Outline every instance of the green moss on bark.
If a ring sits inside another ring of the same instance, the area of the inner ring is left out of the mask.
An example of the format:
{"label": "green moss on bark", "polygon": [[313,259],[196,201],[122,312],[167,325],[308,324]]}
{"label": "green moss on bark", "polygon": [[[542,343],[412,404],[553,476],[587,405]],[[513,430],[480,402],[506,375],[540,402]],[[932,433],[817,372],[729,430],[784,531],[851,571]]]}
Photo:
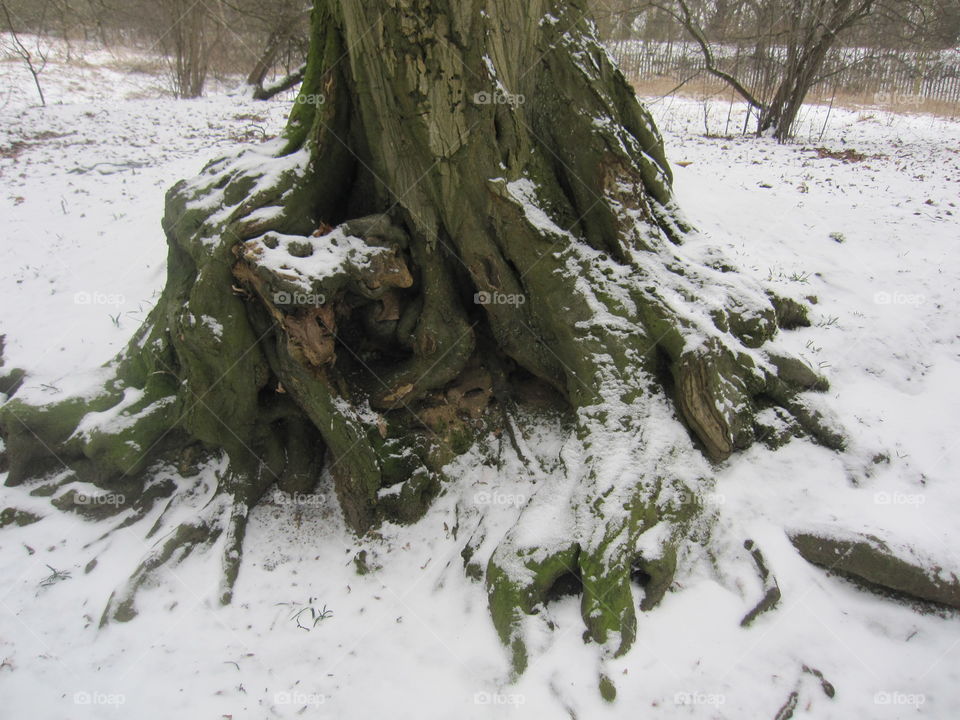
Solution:
{"label": "green moss on bark", "polygon": [[[719,273],[687,259],[677,248],[689,226],[674,203],[664,144],[651,118],[596,39],[581,0],[476,0],[436,2],[317,0],[304,82],[280,141],[208,164],[198,178],[176,184],[167,195],[163,225],[168,241],[168,280],[155,310],[111,369],[113,377],[94,396],[37,408],[15,400],[0,408],[0,424],[10,460],[9,485],[63,468],[105,487],[142,488],[150,462],[190,447],[227,460],[213,497],[196,518],[170,530],[111,601],[104,618],[132,618],[136,592],[158,569],[222,539],[224,580],[217,597],[230,601],[248,512],[274,482],[285,491],[311,491],[326,465],[348,527],[361,535],[385,519],[412,523],[442,489],[444,465],[493,428],[485,408],[531,378],[552,390],[574,419],[585,461],[571,472],[582,491],[572,508],[579,536],[552,547],[518,547],[508,534],[484,571],[492,619],[518,673],[528,664],[521,627],[564,581],[577,582],[587,636],[613,654],[624,654],[636,638],[637,620],[631,576],[639,562],[645,579],[644,611],[659,602],[674,580],[683,543],[702,509],[697,502],[672,502],[688,488],[669,468],[670,447],[651,463],[643,434],[667,418],[656,401],[669,390],[682,419],[710,458],[719,461],[755,440],[757,411],[774,404],[796,420],[796,426],[833,448],[843,441],[797,393],[824,387],[810,370],[785,355],[761,350],[797,310],[731,283],[721,307],[704,308],[702,294],[723,282]],[[651,476],[611,479],[608,453],[623,447]],[[357,253],[300,273],[294,263],[348,241]],[[658,552],[638,559],[637,543],[645,531],[665,528]],[[51,493],[71,479],[50,481]]]}

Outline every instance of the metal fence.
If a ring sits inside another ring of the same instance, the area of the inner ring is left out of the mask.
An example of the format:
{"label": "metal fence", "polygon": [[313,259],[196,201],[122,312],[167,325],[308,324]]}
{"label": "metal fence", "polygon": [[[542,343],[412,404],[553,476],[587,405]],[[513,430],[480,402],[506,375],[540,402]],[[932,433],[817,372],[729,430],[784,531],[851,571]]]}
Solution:
{"label": "metal fence", "polygon": [[[929,100],[960,104],[960,49],[923,52],[885,50],[868,48],[840,48],[831,54],[821,73],[822,79],[814,89],[822,93],[873,94],[880,103]],[[635,81],[669,78],[679,83],[704,71],[704,61],[699,47],[692,42],[622,40],[609,43],[608,48],[627,77]],[[713,49],[715,60],[723,69],[734,73],[748,88],[759,89],[770,88],[785,60],[786,48],[771,46],[757,54],[756,49],[733,46],[718,46]]]}

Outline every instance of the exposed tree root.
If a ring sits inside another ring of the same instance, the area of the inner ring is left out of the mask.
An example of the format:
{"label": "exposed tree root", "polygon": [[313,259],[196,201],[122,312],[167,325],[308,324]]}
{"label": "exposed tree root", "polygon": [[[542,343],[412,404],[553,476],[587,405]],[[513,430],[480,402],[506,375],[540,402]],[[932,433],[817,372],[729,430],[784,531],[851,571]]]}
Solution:
{"label": "exposed tree root", "polygon": [[763,596],[759,603],[749,612],[745,615],[740,624],[744,627],[749,627],[758,616],[774,608],[782,597],[776,578],[772,575],[767,567],[760,549],[756,547],[752,540],[746,540],[743,546],[749,551],[757,567],[763,586]]}
{"label": "exposed tree root", "polygon": [[[195,551],[208,548],[218,542],[221,546],[221,577],[216,599],[222,604],[228,604],[232,600],[233,586],[239,573],[243,540],[249,511],[273,481],[259,469],[260,478],[254,481],[229,467],[218,479],[219,483],[209,500],[190,518],[163,534],[154,547],[141,562],[126,584],[112,593],[101,619],[101,626],[110,621],[126,622],[136,616],[136,595],[143,586],[153,583],[167,571],[171,572]],[[163,513],[148,534],[148,539],[160,528],[163,518]]]}
{"label": "exposed tree root", "polygon": [[797,683],[795,690],[791,692],[787,699],[775,715],[774,720],[789,720],[793,717],[799,703],[802,687],[803,675],[807,673],[818,680],[820,688],[826,697],[830,699],[834,698],[836,692],[834,687],[823,675],[819,670],[810,667],[804,664],[800,678]]}
{"label": "exposed tree root", "polygon": [[4,366],[4,350],[5,336],[0,335],[0,396],[13,397],[22,384],[25,374],[22,369],[16,368],[11,369]]}
{"label": "exposed tree root", "polygon": [[960,580],[955,573],[947,572],[928,559],[922,557],[908,548],[901,548],[895,552],[887,543],[877,537],[850,532],[840,535],[832,532],[796,531],[789,534],[791,542],[804,559],[829,571],[849,576],[860,581],[868,587],[873,587],[918,599],[960,609]]}
{"label": "exposed tree root", "polygon": [[799,701],[799,691],[792,691],[783,705],[779,709],[774,718],[774,720],[790,720],[793,716]]}
{"label": "exposed tree root", "polygon": [[835,687],[824,677],[823,673],[815,668],[812,668],[806,665],[802,665],[802,671],[814,677],[819,681],[821,688],[826,696],[831,699],[835,696],[836,692]]}
{"label": "exposed tree root", "polygon": [[[449,480],[442,469],[492,430],[519,445],[524,407],[534,417],[560,412],[574,430],[556,468],[529,468],[541,480],[509,533],[494,533],[482,516],[463,554],[468,574],[485,577],[492,619],[518,673],[527,665],[526,626],[556,592],[578,592],[586,637],[608,656],[625,654],[638,635],[637,592],[642,612],[652,610],[669,590],[691,547],[709,538],[711,520],[700,502],[712,468],[692,447],[717,463],[758,440],[774,444],[800,434],[839,450],[844,438],[815,407],[812,392],[827,388],[824,379],[776,345],[777,330],[805,324],[803,305],[772,296],[719,261],[708,262],[684,248],[692,230],[675,204],[662,139],[624,77],[611,64],[577,0],[426,2],[318,0],[303,87],[283,138],[214,162],[169,191],[163,224],[169,248],[167,285],[148,321],[110,368],[111,378],[91,397],[40,407],[15,399],[0,407],[0,431],[8,449],[10,486],[69,467],[70,479],[146,493],[149,463],[194,451],[221,454],[230,461],[216,494],[202,510],[167,533],[108,604],[103,621],[133,617],[137,590],[199,548],[222,544],[224,579],[217,599],[230,601],[248,513],[273,481],[283,490],[309,491],[328,467],[347,526],[360,535],[385,520],[413,522]],[[490,93],[523,96],[527,102],[483,102]],[[485,544],[484,569],[473,556]]]}

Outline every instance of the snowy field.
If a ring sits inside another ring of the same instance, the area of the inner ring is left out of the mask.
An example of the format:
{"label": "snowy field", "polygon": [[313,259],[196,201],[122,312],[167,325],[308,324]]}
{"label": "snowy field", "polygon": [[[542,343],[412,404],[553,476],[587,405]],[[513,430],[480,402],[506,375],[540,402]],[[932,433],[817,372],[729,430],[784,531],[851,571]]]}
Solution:
{"label": "snowy field", "polygon": [[[779,607],[743,630],[738,622],[763,592],[752,565],[698,566],[681,576],[658,610],[640,616],[636,646],[626,657],[602,664],[595,646],[584,645],[577,601],[571,597],[548,606],[557,629],[531,648],[531,665],[519,682],[509,683],[508,658],[488,617],[484,586],[465,577],[460,552],[482,511],[508,528],[532,486],[515,472],[517,459],[497,441],[461,459],[448,489],[422,521],[411,527],[388,526],[360,542],[346,531],[328,483],[310,497],[273,496],[254,512],[232,606],[215,606],[218,552],[189,559],[140,596],[140,616],[129,623],[97,628],[107,598],[129,575],[150,545],[144,539],[152,518],[101,539],[102,529],[20,488],[0,488],[0,508],[13,505],[45,517],[35,525],[0,529],[0,717],[18,720],[292,718],[429,720],[435,718],[772,718],[796,691],[795,719],[955,718],[960,703],[960,618],[878,598],[806,564],[787,540],[785,528],[844,527],[914,546],[948,571],[960,573],[960,412],[960,206],[960,123],[932,117],[837,109],[811,108],[804,115],[796,144],[718,136],[727,126],[728,104],[666,98],[650,105],[665,135],[681,204],[702,233],[689,244],[720,247],[743,271],[785,295],[816,298],[812,327],[789,333],[784,341],[832,380],[828,403],[854,440],[847,457],[799,440],[774,453],[758,446],[720,466],[712,502],[718,507],[717,541],[735,548],[751,537],[761,546],[784,595]],[[65,66],[54,59],[42,76],[49,107],[38,108],[30,78],[17,62],[0,62],[0,332],[7,335],[7,364],[30,369],[24,397],[59,399],[86,386],[98,366],[120,350],[148,311],[164,282],[165,244],[160,224],[164,190],[217,155],[279,133],[290,99],[262,103],[224,92],[194,101],[171,100],[161,79],[129,69],[137,64],[100,52]],[[549,468],[563,439],[546,427],[525,444]],[[596,684],[601,670],[614,679],[620,694],[613,705],[601,701]],[[353,558],[363,549],[374,572],[359,576]],[[831,699],[807,667],[818,670],[836,689]],[[729,128],[741,126],[743,109],[733,106]],[[502,470],[489,467],[488,454],[500,455]]]}

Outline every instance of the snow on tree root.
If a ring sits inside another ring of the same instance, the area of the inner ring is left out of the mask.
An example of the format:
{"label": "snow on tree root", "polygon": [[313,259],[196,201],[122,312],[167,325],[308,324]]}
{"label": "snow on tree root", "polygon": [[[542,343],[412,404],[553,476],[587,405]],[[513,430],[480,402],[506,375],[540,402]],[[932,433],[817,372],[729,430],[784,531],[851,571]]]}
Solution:
{"label": "snow on tree root", "polygon": [[[233,588],[240,570],[242,547],[249,512],[256,501],[249,492],[249,483],[231,467],[226,457],[204,466],[190,491],[206,498],[198,509],[182,506],[180,497],[174,496],[167,504],[142,542],[154,544],[125,584],[112,592],[101,618],[101,627],[113,621],[128,622],[137,616],[137,597],[142,588],[155,584],[161,577],[175,577],[176,567],[197,551],[205,551],[218,546],[221,565],[216,600],[223,605],[229,604],[233,595]],[[217,479],[210,488],[205,477],[209,473]]]}
{"label": "snow on tree root", "polygon": [[791,543],[805,560],[828,571],[850,577],[869,587],[953,608],[960,609],[960,568],[943,568],[937,562],[918,551],[871,535],[829,528],[794,529],[787,533]]}
{"label": "snow on tree root", "polygon": [[682,452],[687,439],[672,418],[669,406],[662,398],[641,396],[631,407],[603,406],[619,418],[614,424],[608,415],[600,420],[581,410],[581,419],[564,448],[561,468],[539,483],[517,519],[491,555],[485,576],[492,618],[502,641],[510,648],[514,672],[521,673],[527,665],[530,624],[559,591],[579,594],[586,638],[599,644],[607,658],[625,654],[638,636],[633,584],[641,585],[643,611],[652,610],[669,590],[688,541],[709,533],[709,523],[699,500],[705,489],[709,465]]}
{"label": "snow on tree root", "polygon": [[[638,633],[631,578],[644,584],[644,610],[654,606],[684,569],[688,546],[709,535],[709,519],[698,498],[709,487],[710,465],[692,447],[691,439],[716,461],[779,428],[776,438],[806,433],[834,448],[843,441],[815,409],[808,391],[826,387],[813,371],[775,346],[775,334],[791,309],[725,266],[684,250],[690,226],[674,203],[664,145],[649,115],[604,51],[579,1],[468,0],[457,4],[317,0],[301,98],[325,101],[296,103],[283,138],[209,164],[196,179],[180,182],[168,193],[163,223],[169,248],[167,285],[147,323],[117,362],[97,399],[38,408],[0,407],[0,425],[19,480],[47,471],[45,449],[66,452],[80,436],[88,443],[64,458],[75,473],[83,467],[102,485],[145,471],[124,434],[136,430],[146,460],[199,450],[230,463],[218,496],[194,518],[164,526],[165,537],[112,600],[105,617],[127,618],[148,579],[197,549],[222,543],[224,580],[218,599],[228,601],[238,565],[246,514],[271,484],[311,490],[326,463],[347,525],[361,535],[385,519],[415,521],[449,478],[442,468],[498,426],[511,403],[563,412],[574,426],[572,444],[554,478],[565,501],[561,507],[538,491],[509,532],[489,540],[500,547],[486,561],[492,619],[521,671],[526,655],[523,626],[560,580],[580,587],[586,634],[610,656],[626,652]],[[76,433],[90,411],[131,420],[116,432]],[[561,520],[564,536],[539,535],[547,508]],[[492,91],[522,95],[527,102],[483,102]],[[15,412],[28,415],[27,431],[18,428]]]}

